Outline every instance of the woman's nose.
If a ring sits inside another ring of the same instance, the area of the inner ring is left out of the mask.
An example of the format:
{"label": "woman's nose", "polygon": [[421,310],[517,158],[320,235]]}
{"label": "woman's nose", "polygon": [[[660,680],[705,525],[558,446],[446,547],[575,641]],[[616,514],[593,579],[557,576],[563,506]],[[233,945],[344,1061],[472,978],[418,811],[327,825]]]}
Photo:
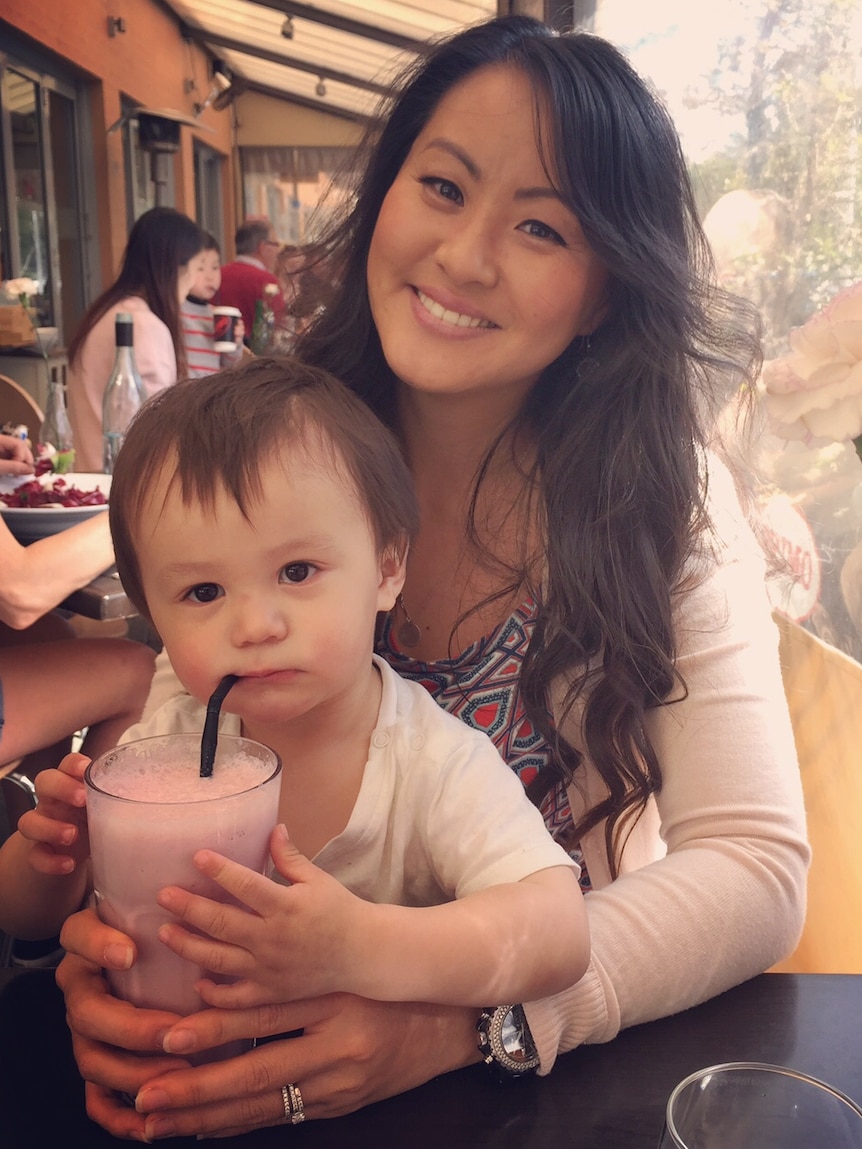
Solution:
{"label": "woman's nose", "polygon": [[476,283],[489,287],[495,284],[499,275],[499,240],[492,222],[481,213],[476,212],[451,221],[450,227],[438,245],[437,252],[438,263],[453,283],[459,284]]}

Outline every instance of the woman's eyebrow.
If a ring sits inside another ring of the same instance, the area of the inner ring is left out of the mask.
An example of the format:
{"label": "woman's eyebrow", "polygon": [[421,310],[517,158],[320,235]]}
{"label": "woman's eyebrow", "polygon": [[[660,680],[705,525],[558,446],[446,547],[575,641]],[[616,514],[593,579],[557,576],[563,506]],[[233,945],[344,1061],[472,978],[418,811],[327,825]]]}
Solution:
{"label": "woman's eyebrow", "polygon": [[[426,149],[437,148],[447,152],[459,161],[467,170],[471,177],[477,180],[481,178],[481,169],[463,149],[452,141],[444,137],[435,137],[428,142]],[[563,203],[561,195],[550,185],[540,185],[533,187],[526,187],[517,190],[514,194],[515,200],[548,199]]]}
{"label": "woman's eyebrow", "polygon": [[443,137],[436,137],[429,141],[425,149],[438,148],[448,152],[461,162],[474,179],[479,179],[481,175],[481,171],[475,163],[467,153],[455,143]]}

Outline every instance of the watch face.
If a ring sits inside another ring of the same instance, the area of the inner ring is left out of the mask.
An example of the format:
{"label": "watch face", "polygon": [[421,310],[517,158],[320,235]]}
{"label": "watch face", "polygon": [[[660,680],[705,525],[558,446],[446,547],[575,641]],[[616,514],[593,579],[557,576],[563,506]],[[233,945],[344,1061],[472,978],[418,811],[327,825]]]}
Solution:
{"label": "watch face", "polygon": [[506,1053],[514,1060],[521,1062],[526,1061],[526,1046],[523,1021],[520,1012],[512,1008],[506,1015],[503,1021],[501,1036],[502,1046]]}
{"label": "watch face", "polygon": [[500,1042],[503,1054],[513,1063],[513,1069],[517,1066],[533,1069],[538,1063],[538,1058],[522,1007],[516,1005],[510,1008],[503,1019],[500,1031]]}

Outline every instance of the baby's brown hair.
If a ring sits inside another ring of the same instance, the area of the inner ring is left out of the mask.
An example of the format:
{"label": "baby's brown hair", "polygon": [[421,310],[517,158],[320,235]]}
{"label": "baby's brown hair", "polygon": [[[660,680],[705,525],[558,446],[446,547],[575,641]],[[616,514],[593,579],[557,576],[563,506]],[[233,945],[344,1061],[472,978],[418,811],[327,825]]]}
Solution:
{"label": "baby's brown hair", "polygon": [[403,557],[418,528],[418,509],[411,476],[394,437],[359,398],[330,374],[291,358],[257,358],[205,378],[180,382],[150,398],[132,422],[116,462],[110,494],[110,522],[118,571],[127,594],[144,617],[150,617],[141,579],[136,540],[141,514],[158,476],[167,466],[174,470],[168,485],[178,487],[183,503],[213,507],[218,490],[228,491],[245,515],[259,493],[261,464],[295,449],[310,454],[323,448],[331,457],[325,461],[356,489],[357,501],[365,513],[380,555],[391,551]]}

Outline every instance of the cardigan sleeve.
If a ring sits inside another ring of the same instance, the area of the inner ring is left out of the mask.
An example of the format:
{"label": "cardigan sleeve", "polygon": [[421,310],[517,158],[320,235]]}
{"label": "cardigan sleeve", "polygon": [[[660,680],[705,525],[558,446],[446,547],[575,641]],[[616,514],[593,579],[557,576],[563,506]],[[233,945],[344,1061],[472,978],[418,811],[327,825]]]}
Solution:
{"label": "cardigan sleeve", "polygon": [[[688,691],[683,699],[649,712],[647,728],[662,768],[662,789],[630,835],[616,881],[609,880],[601,825],[585,836],[582,845],[594,888],[586,896],[593,955],[587,973],[575,986],[557,997],[528,1005],[527,1013],[546,1073],[559,1053],[585,1043],[611,1040],[621,1029],[691,1007],[767,969],[794,948],[804,922],[808,854],[800,776],[778,661],[778,634],[766,595],[764,559],[736,504],[736,514],[719,511],[713,518],[719,538],[698,583],[681,598],[676,611],[677,665]],[[595,771],[587,760],[583,785],[570,788],[575,816],[603,793]],[[728,498],[727,482],[717,484]]]}

